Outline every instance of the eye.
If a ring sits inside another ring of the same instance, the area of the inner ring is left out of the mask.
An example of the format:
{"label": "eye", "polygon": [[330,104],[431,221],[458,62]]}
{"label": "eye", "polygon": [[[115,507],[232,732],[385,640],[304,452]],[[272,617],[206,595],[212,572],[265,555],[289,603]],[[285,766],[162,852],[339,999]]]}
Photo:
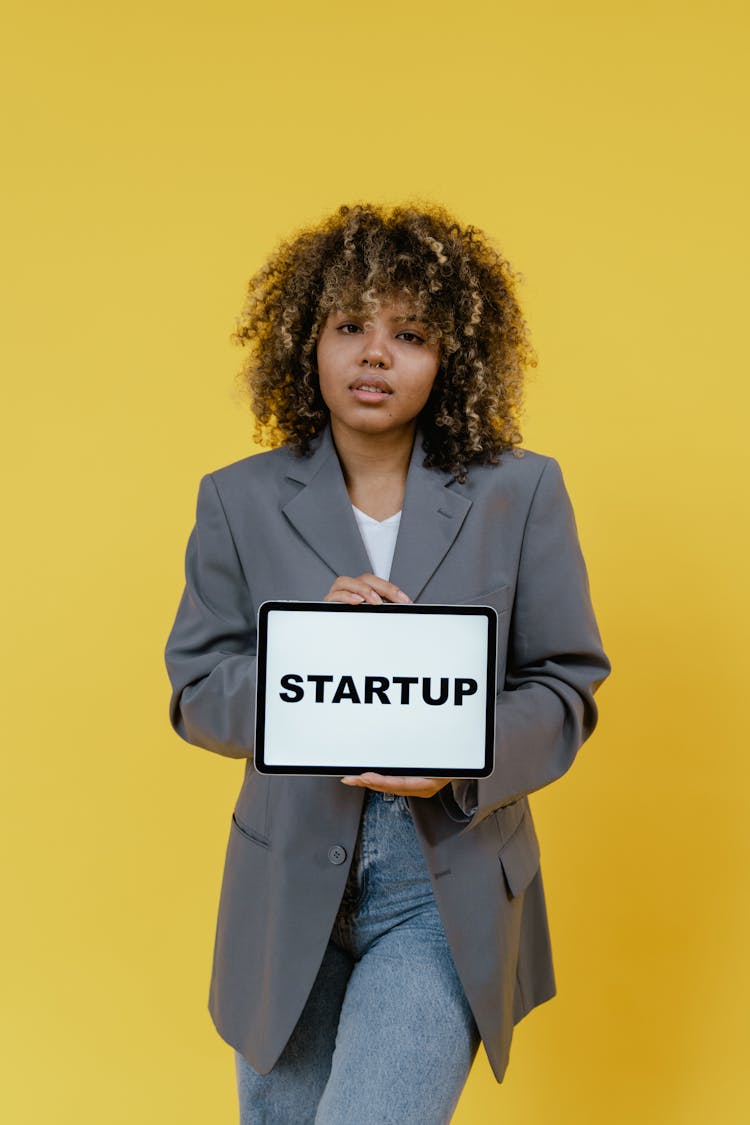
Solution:
{"label": "eye", "polygon": [[[336,331],[345,335],[349,335],[361,332],[362,330],[361,326],[353,322],[345,322],[337,326]],[[424,339],[417,334],[408,330],[406,330],[398,334],[399,338],[407,337],[406,342],[421,345],[425,343]]]}

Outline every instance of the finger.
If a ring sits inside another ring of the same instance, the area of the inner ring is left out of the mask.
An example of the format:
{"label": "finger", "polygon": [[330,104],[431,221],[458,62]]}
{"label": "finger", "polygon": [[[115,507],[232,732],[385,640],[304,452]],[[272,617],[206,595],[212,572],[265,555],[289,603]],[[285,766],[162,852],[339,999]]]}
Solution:
{"label": "finger", "polygon": [[411,599],[407,594],[394,584],[373,574],[366,574],[359,577],[364,581],[381,596],[384,600],[395,603],[407,604],[411,603]]}
{"label": "finger", "polygon": [[359,598],[359,600],[373,604],[381,604],[384,599],[372,585],[369,580],[370,576],[361,576],[358,578],[340,577],[334,584],[330,592],[329,597],[335,592],[344,591]]}
{"label": "finger", "polygon": [[346,604],[359,605],[365,600],[362,594],[344,590],[332,590],[323,598],[323,602],[336,602]]}
{"label": "finger", "polygon": [[397,792],[398,785],[403,779],[399,777],[388,777],[372,772],[368,772],[358,775],[345,776],[340,779],[342,783],[353,786],[367,787],[382,792]]}
{"label": "finger", "polygon": [[406,796],[432,796],[435,790],[436,780],[431,778],[384,775],[371,771],[367,771],[359,775],[340,778],[342,783],[352,786],[366,787],[379,792],[389,793]]}
{"label": "finger", "polygon": [[380,604],[385,601],[407,604],[411,603],[411,599],[394,584],[382,579],[375,575],[367,573],[354,578],[346,575],[339,576],[324,599],[324,601],[341,601],[350,604],[356,604],[358,598],[340,597],[341,593],[345,592],[350,595],[358,595],[360,600],[373,604]]}
{"label": "finger", "polygon": [[366,599],[368,588],[360,579],[347,576],[338,576],[334,582],[323,601],[337,601],[352,604],[358,604]]}

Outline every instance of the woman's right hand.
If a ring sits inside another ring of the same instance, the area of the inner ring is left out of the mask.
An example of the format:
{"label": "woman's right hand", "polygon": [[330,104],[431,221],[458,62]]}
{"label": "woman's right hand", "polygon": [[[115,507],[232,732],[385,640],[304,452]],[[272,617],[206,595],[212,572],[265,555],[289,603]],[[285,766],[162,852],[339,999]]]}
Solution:
{"label": "woman's right hand", "polygon": [[355,605],[365,602],[373,604],[380,604],[385,601],[394,603],[407,604],[411,603],[411,598],[393,584],[375,575],[367,573],[354,578],[347,576],[339,576],[332,585],[328,593],[323,600],[327,602],[338,602]]}

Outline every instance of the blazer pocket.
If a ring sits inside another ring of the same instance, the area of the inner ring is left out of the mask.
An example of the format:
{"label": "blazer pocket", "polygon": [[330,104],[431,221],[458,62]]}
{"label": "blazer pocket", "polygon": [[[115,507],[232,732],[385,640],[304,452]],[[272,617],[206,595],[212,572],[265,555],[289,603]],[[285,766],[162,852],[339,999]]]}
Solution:
{"label": "blazer pocket", "polygon": [[495,609],[499,616],[510,609],[511,601],[511,587],[508,585],[504,585],[481,595],[477,595],[456,604],[467,605],[488,605]]}
{"label": "blazer pocket", "polygon": [[235,811],[232,815],[232,826],[245,838],[255,844],[268,848],[270,845],[270,839],[249,826],[240,821]]}
{"label": "blazer pocket", "polygon": [[272,777],[259,774],[252,768],[247,771],[233,810],[238,828],[259,842],[270,841],[269,807]]}
{"label": "blazer pocket", "polygon": [[504,585],[481,595],[477,595],[458,604],[465,605],[486,605],[495,609],[497,617],[496,660],[497,691],[501,689],[504,681],[505,673],[508,636],[510,625],[510,611],[512,603],[511,585]]}
{"label": "blazer pocket", "polygon": [[516,897],[524,891],[534,877],[540,866],[540,848],[530,812],[526,808],[522,817],[517,826],[501,846],[498,855],[511,897]]}

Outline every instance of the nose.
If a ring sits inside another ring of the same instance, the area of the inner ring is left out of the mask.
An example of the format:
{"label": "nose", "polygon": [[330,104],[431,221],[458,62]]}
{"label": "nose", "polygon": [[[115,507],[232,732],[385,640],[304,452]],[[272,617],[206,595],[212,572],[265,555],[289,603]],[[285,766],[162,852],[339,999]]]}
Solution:
{"label": "nose", "polygon": [[386,329],[378,326],[369,329],[363,336],[362,355],[360,365],[365,365],[383,367],[389,367],[391,362],[391,355],[387,340]]}

